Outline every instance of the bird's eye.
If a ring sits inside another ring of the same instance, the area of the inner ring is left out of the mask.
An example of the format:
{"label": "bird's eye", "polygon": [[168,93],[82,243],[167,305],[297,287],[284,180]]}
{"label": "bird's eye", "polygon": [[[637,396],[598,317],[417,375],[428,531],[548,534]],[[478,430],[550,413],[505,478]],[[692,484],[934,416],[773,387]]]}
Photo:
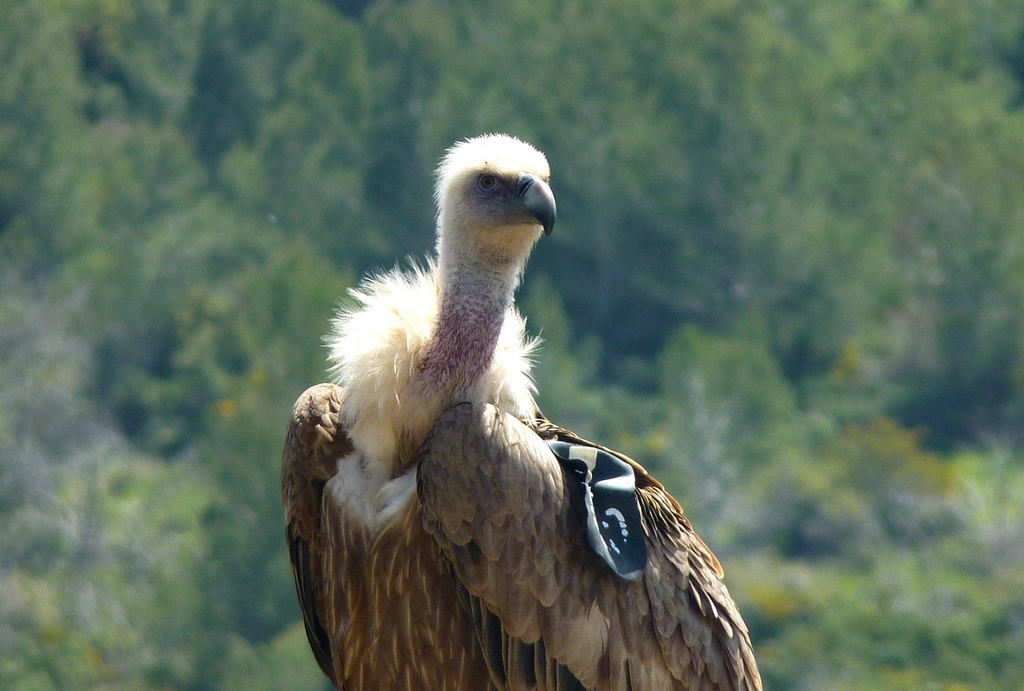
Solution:
{"label": "bird's eye", "polygon": [[497,183],[495,175],[485,174],[479,177],[478,181],[478,185],[481,190],[487,191],[493,189]]}

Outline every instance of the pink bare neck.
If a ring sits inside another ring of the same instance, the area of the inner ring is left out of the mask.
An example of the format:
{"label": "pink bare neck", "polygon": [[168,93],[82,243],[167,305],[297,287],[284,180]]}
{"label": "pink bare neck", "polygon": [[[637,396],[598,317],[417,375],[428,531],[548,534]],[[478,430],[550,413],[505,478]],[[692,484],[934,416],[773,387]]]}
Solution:
{"label": "pink bare neck", "polygon": [[439,314],[433,337],[419,368],[422,384],[429,392],[454,397],[472,385],[489,367],[493,359],[501,329],[512,300],[514,281],[500,274],[456,270],[450,280],[442,283]]}

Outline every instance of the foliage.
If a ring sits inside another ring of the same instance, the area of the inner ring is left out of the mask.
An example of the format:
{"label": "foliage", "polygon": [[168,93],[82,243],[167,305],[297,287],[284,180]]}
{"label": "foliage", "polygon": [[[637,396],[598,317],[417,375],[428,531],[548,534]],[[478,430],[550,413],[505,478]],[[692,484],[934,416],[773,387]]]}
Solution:
{"label": "foliage", "polygon": [[451,141],[485,131],[506,131],[534,142],[550,155],[560,219],[532,259],[519,302],[545,343],[536,367],[541,405],[551,418],[639,458],[669,485],[726,566],[727,580],[749,623],[770,688],[1019,688],[1024,682],[1024,346],[1024,6],[1018,0],[890,2],[693,0],[398,1],[24,0],[0,5],[0,686],[6,689],[325,688],[303,638],[281,533],[277,464],[288,412],[299,391],[324,378],[323,334],[334,306],[359,274],[432,247],[432,167]]}

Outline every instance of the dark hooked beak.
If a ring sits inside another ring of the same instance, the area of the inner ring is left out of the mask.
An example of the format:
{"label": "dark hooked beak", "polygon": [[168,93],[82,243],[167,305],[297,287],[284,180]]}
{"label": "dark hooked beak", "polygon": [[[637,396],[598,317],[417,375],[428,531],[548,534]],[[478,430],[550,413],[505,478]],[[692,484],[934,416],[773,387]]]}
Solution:
{"label": "dark hooked beak", "polygon": [[543,179],[531,174],[524,173],[519,176],[516,186],[516,197],[523,209],[539,222],[543,228],[545,235],[550,235],[556,218],[556,201],[549,186]]}

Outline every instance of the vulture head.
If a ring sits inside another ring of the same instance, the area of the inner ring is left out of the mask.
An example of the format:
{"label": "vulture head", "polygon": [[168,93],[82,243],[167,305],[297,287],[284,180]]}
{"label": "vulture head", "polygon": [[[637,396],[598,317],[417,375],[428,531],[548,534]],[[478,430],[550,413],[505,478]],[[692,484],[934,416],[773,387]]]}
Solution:
{"label": "vulture head", "polygon": [[550,234],[556,215],[555,201],[549,185],[550,170],[545,156],[528,144],[508,135],[486,135],[461,142],[448,151],[438,170],[435,194],[438,208],[438,255],[442,277],[469,267],[519,276],[540,233]]}

